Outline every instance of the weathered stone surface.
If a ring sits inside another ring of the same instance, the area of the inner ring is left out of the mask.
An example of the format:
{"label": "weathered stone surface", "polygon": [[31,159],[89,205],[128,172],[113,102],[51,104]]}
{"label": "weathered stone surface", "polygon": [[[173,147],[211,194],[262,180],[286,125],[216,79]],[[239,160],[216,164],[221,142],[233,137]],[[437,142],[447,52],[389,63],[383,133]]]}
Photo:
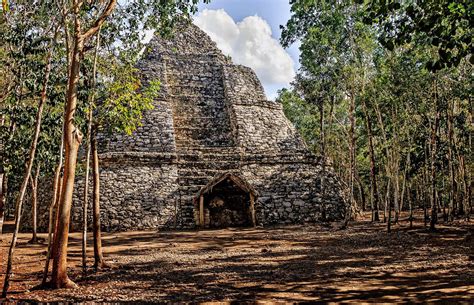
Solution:
{"label": "weathered stone surface", "polygon": [[[259,194],[255,204],[257,224],[264,225],[310,222],[321,220],[323,209],[329,220],[342,219],[346,205],[342,195],[342,189],[329,164],[323,174],[320,159],[310,154],[301,138],[285,116],[280,104],[267,100],[260,82],[253,71],[249,68],[232,64],[217,48],[207,35],[194,25],[178,30],[172,40],[156,37],[152,40],[139,64],[145,82],[156,78],[162,82],[162,90],[152,109],[144,114],[143,123],[132,136],[118,135],[111,137],[100,136],[102,226],[105,231],[132,230],[154,228],[191,228],[196,226],[199,215],[197,192],[214,177],[225,172],[235,172],[247,181]],[[78,174],[72,214],[72,229],[79,229],[82,217],[81,202],[84,182],[82,176]],[[50,186],[45,186],[40,197],[43,207],[49,202]],[[43,210],[39,224],[41,228],[46,228],[46,216]],[[325,176],[324,199],[319,179]],[[209,222],[209,211],[205,210],[205,221]]]}

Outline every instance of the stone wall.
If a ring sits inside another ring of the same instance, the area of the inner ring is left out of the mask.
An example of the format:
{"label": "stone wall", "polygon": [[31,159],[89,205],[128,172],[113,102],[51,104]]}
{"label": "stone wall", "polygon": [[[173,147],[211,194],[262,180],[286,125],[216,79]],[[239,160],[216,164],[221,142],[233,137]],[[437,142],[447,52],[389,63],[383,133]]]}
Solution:
{"label": "stone wall", "polygon": [[322,195],[320,179],[316,178],[323,176],[320,160],[314,160],[310,157],[302,162],[297,160],[298,158],[294,156],[275,156],[279,162],[271,161],[266,163],[258,162],[250,162],[242,168],[243,177],[259,191],[259,197],[257,201],[257,217],[261,225],[289,224],[315,222],[322,219],[322,210],[325,209],[326,220],[331,221],[344,218],[344,208],[340,186],[335,188],[336,182],[335,178],[330,169],[323,175],[326,177],[324,199]]}

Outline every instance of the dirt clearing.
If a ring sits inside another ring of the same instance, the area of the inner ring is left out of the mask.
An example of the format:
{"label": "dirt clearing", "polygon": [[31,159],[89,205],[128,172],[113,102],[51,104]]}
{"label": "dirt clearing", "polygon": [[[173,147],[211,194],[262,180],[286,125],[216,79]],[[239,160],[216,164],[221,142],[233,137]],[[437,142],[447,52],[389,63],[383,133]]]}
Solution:
{"label": "dirt clearing", "polygon": [[[469,303],[474,300],[474,223],[458,222],[450,226],[439,226],[438,232],[430,233],[418,222],[412,231],[407,226],[396,226],[391,234],[385,233],[383,224],[371,224],[365,220],[352,223],[347,230],[342,231],[319,225],[299,226],[265,229],[233,229],[180,232],[148,232],[105,233],[103,239],[105,259],[112,265],[112,269],[89,273],[84,279],[81,273],[81,258],[80,233],[74,233],[70,235],[69,262],[69,276],[81,287],[77,289],[35,291],[31,289],[40,282],[46,250],[45,244],[29,245],[30,234],[21,234],[14,262],[14,274],[9,296],[9,300],[56,301],[152,302],[253,301],[391,302],[462,301]],[[1,241],[2,283],[11,234],[4,234]],[[93,255],[90,247],[89,258]]]}

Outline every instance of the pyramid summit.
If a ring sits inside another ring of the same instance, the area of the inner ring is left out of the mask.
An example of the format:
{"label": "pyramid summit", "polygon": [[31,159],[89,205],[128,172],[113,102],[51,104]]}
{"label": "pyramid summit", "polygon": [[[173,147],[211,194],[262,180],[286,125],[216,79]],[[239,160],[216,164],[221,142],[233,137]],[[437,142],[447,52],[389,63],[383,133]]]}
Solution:
{"label": "pyramid summit", "polygon": [[[335,220],[344,218],[346,205],[343,198],[341,184],[328,164],[323,172],[322,160],[309,152],[303,140],[283,113],[281,104],[266,99],[261,83],[250,68],[233,64],[207,35],[195,25],[181,25],[170,39],[157,36],[152,39],[138,65],[144,83],[158,79],[162,84],[159,96],[154,102],[154,109],[144,112],[141,126],[131,135],[100,136],[100,142],[102,223],[104,230],[113,231],[165,228],[221,227],[305,223],[324,219]],[[77,178],[72,217],[73,229],[80,229],[82,214],[81,196],[84,182],[82,177]],[[40,223],[47,224],[46,216]],[[46,202],[50,196],[43,194]]]}

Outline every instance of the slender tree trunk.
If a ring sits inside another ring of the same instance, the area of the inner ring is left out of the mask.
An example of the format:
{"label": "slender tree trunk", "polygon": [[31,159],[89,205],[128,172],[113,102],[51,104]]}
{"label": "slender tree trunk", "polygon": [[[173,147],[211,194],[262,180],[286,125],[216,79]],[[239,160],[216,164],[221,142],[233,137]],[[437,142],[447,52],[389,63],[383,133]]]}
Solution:
{"label": "slender tree trunk", "polygon": [[[392,178],[395,174],[391,172],[390,166],[392,165],[394,158],[393,154],[389,152],[388,146],[388,142],[384,124],[383,123],[381,112],[377,104],[375,102],[375,109],[379,125],[382,132],[382,136],[384,141],[385,147],[385,151],[387,159],[387,164],[385,167],[387,179],[387,186],[385,199],[384,222],[387,221],[387,231],[390,232],[391,220],[391,204],[390,193],[391,183],[394,179]],[[388,222],[387,219],[387,213],[388,215]]]}
{"label": "slender tree trunk", "polygon": [[414,228],[413,227],[413,199],[411,197],[410,187],[408,187],[407,198],[408,203],[409,207],[409,217],[410,229]]}
{"label": "slender tree trunk", "polygon": [[365,211],[366,209],[366,197],[363,185],[358,173],[356,175],[356,179],[358,186],[361,200],[362,204],[362,211]]}
{"label": "slender tree trunk", "polygon": [[[55,204],[53,208],[55,214],[53,220],[53,237],[57,234],[58,230],[59,220],[60,215],[59,212],[59,204],[62,192],[63,187],[64,171],[64,155],[61,155],[61,163],[62,167],[58,170],[63,170],[63,174],[59,179],[57,182],[57,188],[56,199]],[[52,240],[51,253],[51,259],[53,259],[58,250],[58,248],[57,250],[58,244],[54,244],[54,239]],[[65,144],[64,135],[64,131],[63,134],[63,142],[61,147],[63,152],[65,152],[64,149]],[[65,127],[66,126],[63,126],[63,131]]]}
{"label": "slender tree trunk", "polygon": [[424,190],[423,194],[424,200],[423,199],[424,220],[424,226],[426,229],[428,218],[428,208],[429,202],[431,195],[430,191],[431,187],[429,175],[429,156],[431,155],[431,151],[430,146],[427,139],[426,143],[425,154],[425,162],[423,178],[423,186]]}
{"label": "slender tree trunk", "polygon": [[369,148],[370,166],[370,181],[371,179],[370,190],[371,194],[370,196],[372,212],[372,221],[379,221],[379,203],[377,187],[376,166],[374,147],[373,143],[372,130],[372,122],[370,117],[368,113],[366,103],[364,99],[362,99],[362,103],[364,114],[365,115],[367,132]]}
{"label": "slender tree trunk", "polygon": [[48,247],[44,270],[43,273],[42,285],[44,286],[46,285],[49,268],[50,259],[52,258],[52,237],[53,229],[56,228],[56,224],[55,219],[56,219],[55,214],[57,215],[57,209],[60,193],[61,178],[60,180],[63,158],[64,138],[62,135],[61,139],[61,143],[59,153],[60,155],[58,164],[56,168],[54,177],[53,182],[52,199],[49,208],[49,213],[48,236]]}
{"label": "slender tree trunk", "polygon": [[387,182],[387,186],[386,184],[387,189],[385,189],[384,204],[384,208],[383,223],[385,223],[387,222],[388,208],[387,193],[390,182]]}
{"label": "slender tree trunk", "polygon": [[48,85],[51,68],[51,60],[54,44],[52,44],[46,58],[46,62],[45,73],[43,81],[43,87],[35,119],[35,127],[32,142],[30,148],[25,171],[20,189],[15,206],[15,226],[8,256],[7,266],[2,294],[2,297],[6,297],[9,286],[9,281],[11,276],[14,250],[16,245],[21,218],[23,202],[28,182],[31,176],[31,172],[35,157],[37,145],[41,128],[43,109],[46,102]]}
{"label": "slender tree trunk", "polygon": [[350,102],[349,117],[350,124],[349,137],[349,158],[350,162],[349,177],[349,193],[350,191],[349,200],[349,205],[347,208],[345,219],[342,228],[346,228],[352,216],[352,210],[354,202],[354,191],[355,169],[355,97],[354,92],[351,92]]}
{"label": "slender tree trunk", "polygon": [[322,161],[322,172],[320,177],[321,199],[322,204],[321,209],[321,217],[322,221],[326,221],[326,207],[325,202],[326,198],[325,193],[325,186],[326,164],[326,150],[325,145],[324,110],[324,101],[322,100],[321,99],[319,107],[320,117],[320,146]]}
{"label": "slender tree trunk", "polygon": [[92,149],[93,171],[93,227],[94,249],[94,266],[96,270],[105,267],[106,265],[103,258],[102,252],[101,233],[100,210],[100,180],[99,163],[97,143],[96,134],[97,136],[97,130],[95,127],[92,133]]}
{"label": "slender tree trunk", "polygon": [[66,97],[65,126],[64,130],[65,144],[65,155],[63,185],[59,202],[58,211],[59,215],[57,229],[54,239],[54,244],[53,249],[57,250],[54,254],[52,277],[51,283],[53,288],[64,288],[77,286],[69,278],[67,274],[67,253],[70,217],[71,210],[78,149],[82,139],[82,135],[78,129],[74,124],[74,117],[77,104],[77,90],[80,74],[80,68],[84,47],[85,40],[95,35],[103,23],[115,8],[117,1],[113,0],[108,1],[101,15],[88,30],[82,33],[80,10],[83,3],[83,1],[73,0],[72,7],[72,15],[74,19],[74,43],[70,61],[70,71],[68,79],[68,87]]}
{"label": "slender tree trunk", "polygon": [[463,201],[463,209],[464,215],[466,220],[469,220],[470,206],[470,193],[471,191],[469,190],[470,186],[466,171],[465,159],[464,155],[460,155],[459,159],[460,161],[460,169],[462,173],[463,181],[463,194],[464,192]]}
{"label": "slender tree trunk", "polygon": [[435,230],[435,226],[437,222],[437,208],[436,185],[436,165],[437,143],[437,134],[440,114],[438,105],[438,101],[436,99],[435,104],[436,112],[432,129],[431,142],[431,155],[430,159],[431,165],[431,211],[430,228],[431,232]]}
{"label": "slender tree trunk", "polygon": [[[53,253],[58,252],[53,249],[53,231],[56,235],[59,215],[58,211],[59,199],[61,194],[62,186],[62,182],[61,171],[63,167],[63,155],[65,139],[64,136],[65,123],[63,120],[62,125],[62,132],[60,145],[59,152],[59,158],[58,163],[56,167],[53,181],[52,186],[52,198],[49,207],[48,234],[48,247],[44,270],[43,271],[42,286],[47,286],[47,280],[49,269],[50,260],[54,257]],[[67,111],[65,110],[66,103],[64,106],[64,112]]]}
{"label": "slender tree trunk", "polygon": [[398,222],[400,210],[400,195],[399,174],[399,167],[398,156],[396,159],[395,156],[392,160],[392,168],[395,168],[393,177],[394,181],[393,186],[394,184],[394,194],[393,198],[394,206],[393,205],[395,215],[394,216],[394,223],[397,224]]}
{"label": "slender tree trunk", "polygon": [[83,274],[85,275],[87,271],[87,213],[88,203],[89,183],[90,161],[92,132],[93,109],[95,102],[95,97],[96,75],[98,52],[100,45],[100,26],[97,34],[96,45],[94,57],[94,61],[92,75],[92,88],[91,97],[89,102],[88,121],[87,137],[86,160],[86,169],[84,190],[83,199],[83,221],[82,256],[82,260]]}
{"label": "slender tree trunk", "polygon": [[391,214],[392,206],[390,196],[390,181],[389,179],[387,186],[385,202],[386,200],[386,209],[388,209],[387,214],[388,212],[387,223],[387,232],[390,233],[391,231]]}
{"label": "slender tree trunk", "polygon": [[2,228],[3,230],[4,210],[6,201],[7,185],[7,176],[3,169],[3,166],[0,165],[0,234],[4,233],[3,232]]}
{"label": "slender tree trunk", "polygon": [[448,147],[448,160],[450,183],[450,190],[449,207],[448,212],[450,221],[453,221],[456,214],[456,201],[455,203],[457,185],[455,179],[454,160],[453,147],[454,149],[453,136],[453,116],[452,112],[453,110],[450,102],[448,101],[447,119],[449,144]]}
{"label": "slender tree trunk", "polygon": [[28,242],[33,244],[38,243],[37,230],[37,198],[38,182],[40,170],[40,164],[38,163],[36,171],[35,176],[30,176],[30,183],[32,194],[31,192],[32,214],[32,237],[30,241]]}
{"label": "slender tree trunk", "polygon": [[411,164],[411,159],[410,161],[411,156],[410,151],[408,153],[404,171],[403,173],[402,192],[401,190],[400,206],[402,211],[404,207],[404,201],[406,188],[407,180],[407,173],[409,168]]}
{"label": "slender tree trunk", "polygon": [[90,107],[88,117],[88,126],[86,156],[86,160],[85,179],[84,183],[83,204],[83,221],[82,244],[82,267],[84,276],[87,272],[87,215],[88,203],[89,181],[90,163],[91,143],[90,145],[91,139],[91,135],[92,113],[92,109]]}
{"label": "slender tree trunk", "polygon": [[71,69],[68,81],[67,99],[66,103],[64,136],[65,138],[65,150],[64,173],[62,184],[62,190],[59,201],[57,229],[54,235],[53,252],[53,262],[52,279],[51,284],[53,288],[68,288],[77,286],[69,278],[67,274],[67,253],[70,216],[71,209],[78,149],[82,140],[82,135],[79,130],[74,124],[74,117],[77,101],[77,87],[79,80],[81,58],[84,45],[84,41],[81,33],[81,29],[77,6],[75,14],[75,34],[73,55],[71,59]]}

